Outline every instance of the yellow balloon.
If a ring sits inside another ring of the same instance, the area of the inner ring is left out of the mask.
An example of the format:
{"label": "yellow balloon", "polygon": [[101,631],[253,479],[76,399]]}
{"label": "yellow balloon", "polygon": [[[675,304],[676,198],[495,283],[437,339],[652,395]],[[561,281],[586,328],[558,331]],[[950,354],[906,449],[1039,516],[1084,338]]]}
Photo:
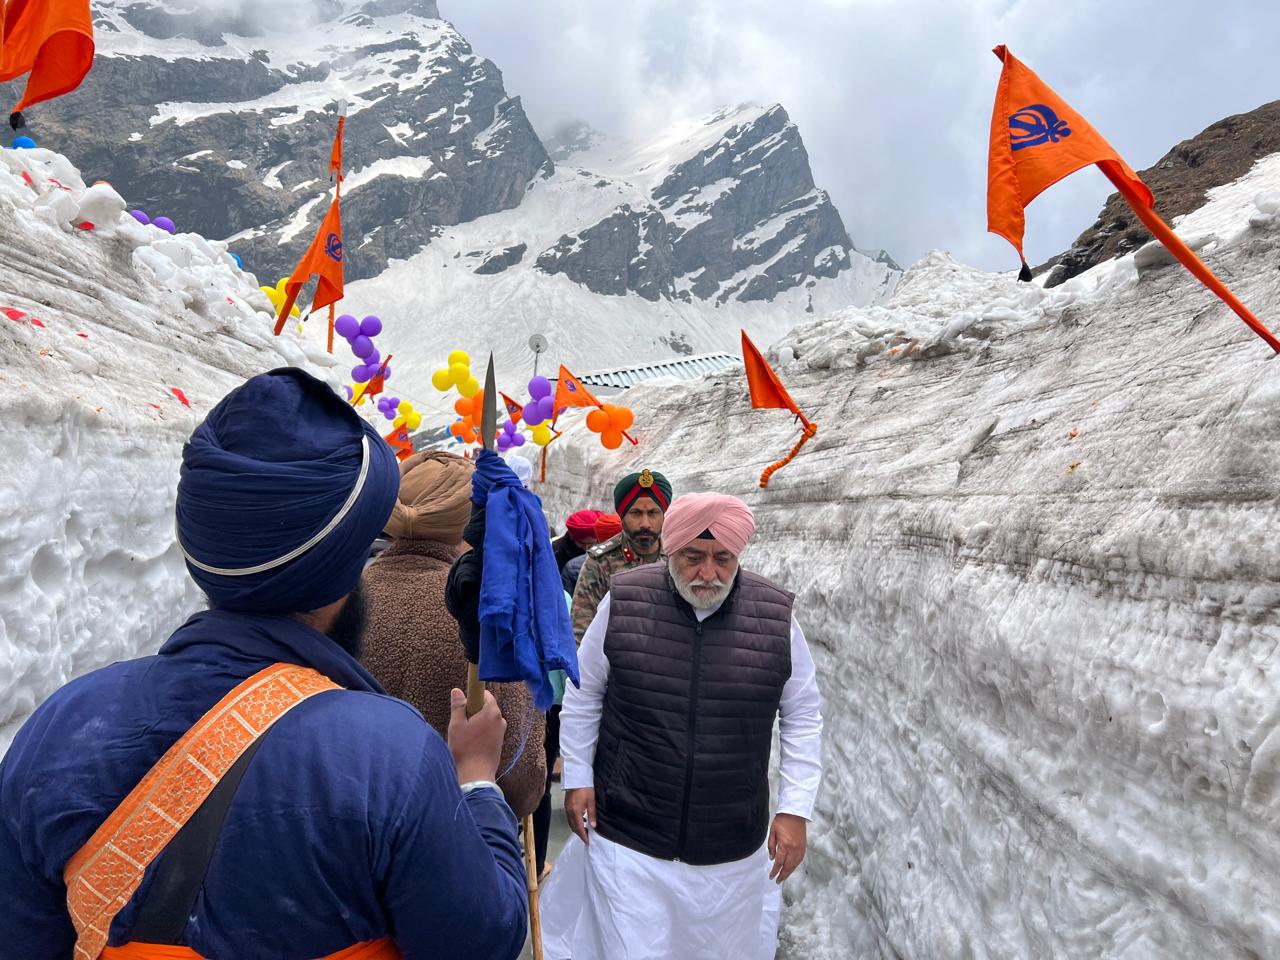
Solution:
{"label": "yellow balloon", "polygon": [[[291,309],[291,315],[294,317],[299,317],[301,316],[299,307],[295,304]],[[299,324],[299,330],[301,331],[303,325]]]}
{"label": "yellow balloon", "polygon": [[412,405],[409,401],[401,401],[397,409],[399,413],[406,416],[413,413],[414,409]]}
{"label": "yellow balloon", "polygon": [[276,289],[279,295],[283,298],[287,296],[287,290],[286,288],[289,278],[285,277],[280,279],[276,285]]}
{"label": "yellow balloon", "polygon": [[532,433],[532,441],[539,446],[545,446],[551,442],[552,438],[551,430],[544,422],[533,428]]}
{"label": "yellow balloon", "polygon": [[272,305],[278,308],[281,301],[279,295],[275,289],[271,287],[263,286],[260,289]]}
{"label": "yellow balloon", "polygon": [[431,380],[433,386],[438,390],[442,392],[448,392],[453,384],[450,371],[446,369],[439,369],[433,373]]}
{"label": "yellow balloon", "polygon": [[458,393],[464,398],[470,399],[480,392],[480,386],[478,380],[473,377],[458,386]]}
{"label": "yellow balloon", "polygon": [[407,418],[407,427],[411,430],[416,430],[421,426],[422,420],[421,414],[417,412],[412,412]]}
{"label": "yellow balloon", "polygon": [[469,366],[459,363],[452,363],[449,368],[449,373],[452,384],[461,385],[467,382],[471,377]]}
{"label": "yellow balloon", "polygon": [[449,366],[460,364],[469,368],[470,362],[470,358],[467,352],[462,350],[455,350],[449,354],[448,360]]}

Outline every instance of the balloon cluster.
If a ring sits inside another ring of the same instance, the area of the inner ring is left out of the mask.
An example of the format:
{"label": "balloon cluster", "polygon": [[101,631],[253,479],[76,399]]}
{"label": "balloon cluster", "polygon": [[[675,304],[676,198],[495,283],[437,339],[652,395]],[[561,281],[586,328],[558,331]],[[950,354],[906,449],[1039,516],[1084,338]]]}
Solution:
{"label": "balloon cluster", "polygon": [[455,350],[448,355],[448,367],[436,370],[431,377],[433,387],[446,394],[451,389],[456,387],[460,396],[465,399],[475,398],[481,391],[480,383],[471,373],[471,359],[464,350]]}
{"label": "balloon cluster", "polygon": [[617,449],[623,442],[623,433],[634,424],[634,414],[629,408],[605,403],[602,408],[598,408],[589,412],[586,419],[588,429],[600,435],[602,445],[607,449]]}
{"label": "balloon cluster", "polygon": [[384,397],[377,402],[378,410],[389,420],[396,421],[396,426],[402,425],[411,430],[416,430],[421,426],[422,420],[421,414],[415,410],[409,401]]}
{"label": "balloon cluster", "polygon": [[555,415],[554,396],[550,382],[546,377],[536,376],[528,382],[528,390],[531,400],[523,407],[523,419],[531,429],[531,438],[536,445],[545,447],[552,439],[550,424]]}
{"label": "balloon cluster", "polygon": [[153,225],[171,234],[176,234],[176,226],[170,218],[164,216],[160,216],[153,218],[149,217],[144,211],[135,209],[128,212],[132,217],[142,225]]}
{"label": "balloon cluster", "polygon": [[[264,286],[260,288],[277,314],[287,298],[286,286],[289,278],[285,277],[279,280],[275,287]],[[300,310],[295,303],[290,312],[291,317],[301,317]],[[134,217],[138,215],[139,211],[133,211]]]}
{"label": "balloon cluster", "polygon": [[[345,314],[336,318],[334,325],[335,332],[347,341],[359,363],[351,372],[352,379],[358,383],[365,383],[378,374],[381,363],[380,353],[372,340],[384,329],[381,320],[376,316],[367,316],[361,320],[350,314]],[[384,379],[390,379],[390,368],[381,371]]]}
{"label": "balloon cluster", "polygon": [[505,452],[511,449],[525,444],[526,438],[518,429],[513,419],[509,418],[502,425],[502,429],[496,437],[496,447],[501,452]]}
{"label": "balloon cluster", "polygon": [[454,408],[460,418],[450,426],[449,431],[458,443],[476,443],[479,436],[479,429],[483,414],[484,392],[480,390],[469,397],[465,396],[456,401]]}

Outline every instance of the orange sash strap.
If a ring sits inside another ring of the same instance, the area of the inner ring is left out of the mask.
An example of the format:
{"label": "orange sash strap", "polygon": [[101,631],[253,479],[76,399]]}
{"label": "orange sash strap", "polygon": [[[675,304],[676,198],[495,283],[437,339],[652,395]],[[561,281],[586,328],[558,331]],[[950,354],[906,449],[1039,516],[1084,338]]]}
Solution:
{"label": "orange sash strap", "polygon": [[[64,869],[69,913],[77,932],[75,960],[99,960],[99,956],[172,958],[197,956],[179,947],[135,945],[151,953],[104,953],[111,922],[140,886],[146,869],[185,824],[247,748],[288,711],[311,696],[340,687],[313,669],[276,663],[244,681],[224,697],[185,734],[161,758],[72,859]],[[382,954],[342,955],[344,960],[381,960]]]}
{"label": "orange sash strap", "polygon": [[[106,947],[101,955],[101,960],[203,960],[189,948],[182,946],[131,943],[118,947]],[[402,955],[390,939],[359,943],[320,960],[402,960]]]}

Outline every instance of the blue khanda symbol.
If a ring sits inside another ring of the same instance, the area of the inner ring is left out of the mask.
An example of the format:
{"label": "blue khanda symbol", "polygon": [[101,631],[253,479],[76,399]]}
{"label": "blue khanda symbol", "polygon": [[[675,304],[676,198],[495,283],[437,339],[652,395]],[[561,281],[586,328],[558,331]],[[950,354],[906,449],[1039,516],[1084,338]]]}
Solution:
{"label": "blue khanda symbol", "polygon": [[1011,146],[1014,151],[1047,143],[1056,143],[1072,134],[1067,122],[1059,119],[1054,110],[1043,104],[1032,104],[1018,110],[1010,116]]}
{"label": "blue khanda symbol", "polygon": [[330,232],[326,239],[325,251],[328,256],[334,260],[340,262],[342,261],[342,240],[336,233]]}
{"label": "blue khanda symbol", "polygon": [[572,393],[576,393],[576,385],[571,381],[566,382],[566,387],[567,391]]}

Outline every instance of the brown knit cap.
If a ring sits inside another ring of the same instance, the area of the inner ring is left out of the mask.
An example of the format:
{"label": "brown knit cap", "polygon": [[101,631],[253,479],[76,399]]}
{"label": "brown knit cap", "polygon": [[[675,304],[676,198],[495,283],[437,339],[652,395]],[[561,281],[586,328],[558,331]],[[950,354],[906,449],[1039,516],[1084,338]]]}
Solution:
{"label": "brown knit cap", "polygon": [[401,480],[398,498],[385,528],[386,534],[396,539],[438,540],[447,543],[458,543],[471,512],[471,478],[474,471],[474,464],[465,458],[442,451],[424,451],[400,463]]}

